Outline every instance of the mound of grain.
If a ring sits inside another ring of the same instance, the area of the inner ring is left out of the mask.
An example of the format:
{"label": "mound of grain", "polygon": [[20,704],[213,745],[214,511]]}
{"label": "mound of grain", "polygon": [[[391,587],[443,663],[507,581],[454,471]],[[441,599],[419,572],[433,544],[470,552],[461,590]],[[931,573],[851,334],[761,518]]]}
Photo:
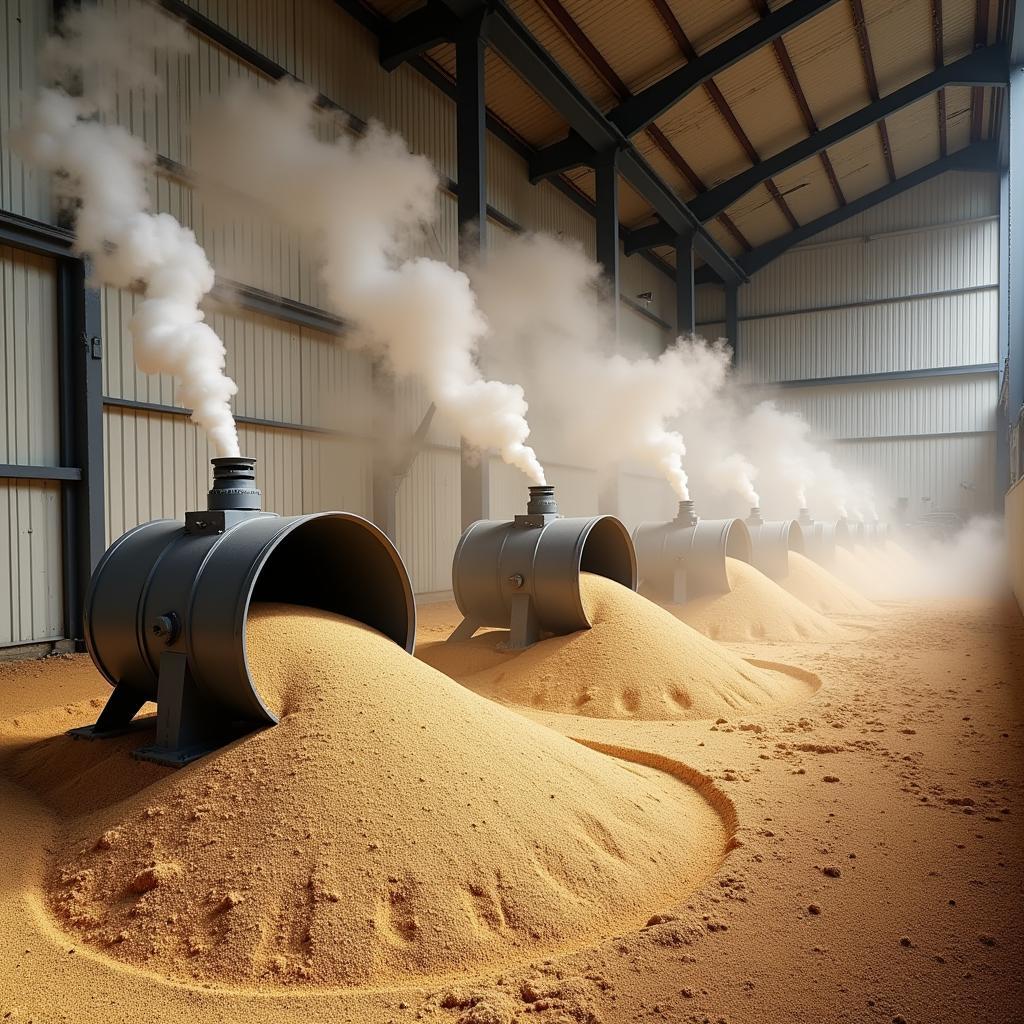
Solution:
{"label": "mound of grain", "polygon": [[581,577],[581,592],[592,628],[571,635],[546,639],[519,653],[504,650],[507,631],[489,630],[467,642],[422,644],[416,655],[481,695],[511,705],[598,718],[628,718],[649,720],[710,718],[807,696],[817,687],[804,676],[755,667],[696,633],[667,611],[613,581],[585,573]]}
{"label": "mound of grain", "polygon": [[701,598],[670,608],[674,614],[698,631],[715,640],[732,641],[766,640],[781,641],[806,640],[823,641],[847,638],[848,633],[788,593],[780,586],[747,563],[731,558],[727,560],[727,573],[731,589],[729,593]]}
{"label": "mound of grain", "polygon": [[789,574],[780,583],[783,589],[813,610],[826,614],[849,615],[871,614],[880,610],[856,590],[823,567],[798,552],[789,552]]}
{"label": "mound of grain", "polygon": [[[175,772],[131,760],[126,752],[147,736],[94,744],[58,736],[17,754],[14,773],[70,816],[47,882],[49,903],[64,925],[113,958],[171,977],[240,986],[367,986],[416,977],[467,972],[510,961],[526,960],[643,924],[651,913],[670,904],[719,866],[732,828],[699,791],[670,774],[602,755],[472,694],[367,628],[330,614],[284,606],[261,606],[249,616],[248,656],[255,680],[282,713],[281,722]],[[142,772],[138,793],[112,803],[96,790]],[[80,769],[91,758],[88,793],[68,792],[68,764]]]}

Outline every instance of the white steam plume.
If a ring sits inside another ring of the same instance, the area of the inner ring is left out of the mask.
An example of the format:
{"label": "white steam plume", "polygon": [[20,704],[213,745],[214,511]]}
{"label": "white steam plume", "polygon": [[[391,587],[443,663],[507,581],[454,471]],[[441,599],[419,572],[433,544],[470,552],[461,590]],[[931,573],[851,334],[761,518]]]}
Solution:
{"label": "white steam plume", "polygon": [[95,281],[126,288],[141,280],[145,295],[129,325],[138,369],[146,373],[170,373],[178,380],[177,398],[193,410],[192,418],[207,431],[218,456],[238,455],[237,431],[228,401],[238,388],[224,373],[225,351],[221,340],[205,321],[198,304],[214,285],[214,272],[193,233],[166,213],[152,214],[145,179],[153,159],[143,143],[119,126],[100,121],[112,104],[114,70],[124,85],[155,85],[152,69],[155,52],[184,50],[185,31],[176,23],[143,5],[132,4],[115,15],[95,7],[73,8],[44,50],[44,62],[58,85],[42,89],[14,137],[16,147],[28,162],[65,176],[67,189],[80,203],[76,218],[75,249],[90,258]]}
{"label": "white steam plume", "polygon": [[470,443],[482,449],[493,448],[536,483],[544,483],[544,471],[530,446],[523,388],[484,378],[476,363],[476,349],[488,331],[466,275],[435,259],[403,257],[403,243],[436,218],[437,177],[426,157],[411,155],[401,137],[373,123],[362,138],[340,137],[328,143],[318,138],[311,90],[286,80],[265,90],[240,82],[196,118],[193,133],[194,166],[204,179],[260,202],[278,219],[299,230],[318,246],[322,277],[331,306],[356,327],[360,341],[383,350],[395,374],[421,379],[431,400]]}
{"label": "white steam plume", "polygon": [[686,448],[682,435],[669,424],[686,409],[703,405],[720,388],[728,369],[728,353],[722,345],[709,346],[696,339],[680,339],[659,357],[611,353],[615,344],[607,308],[600,298],[600,268],[577,247],[538,233],[509,239],[485,253],[468,271],[492,330],[482,345],[485,366],[496,375],[523,383],[531,395],[535,415],[543,409],[548,436],[561,455],[580,464],[607,467],[631,458],[656,466],[681,500],[689,497],[688,479],[683,464]]}
{"label": "white steam plume", "polygon": [[738,422],[738,431],[743,449],[759,468],[761,488],[770,504],[782,514],[791,515],[797,508],[813,506],[814,515],[822,518],[834,515],[845,516],[850,502],[856,495],[867,496],[868,486],[856,487],[826,452],[813,441],[809,424],[796,414],[782,411],[773,402],[767,401],[758,404]]}

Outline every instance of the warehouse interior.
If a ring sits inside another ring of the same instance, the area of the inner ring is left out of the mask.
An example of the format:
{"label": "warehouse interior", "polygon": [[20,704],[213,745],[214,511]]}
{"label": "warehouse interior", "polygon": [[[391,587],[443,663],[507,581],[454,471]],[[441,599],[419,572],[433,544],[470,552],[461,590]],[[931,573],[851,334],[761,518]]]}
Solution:
{"label": "warehouse interior", "polygon": [[0,846],[10,918],[0,925],[0,1013],[13,1020],[129,1020],[141,1000],[152,1020],[429,1020],[466,1024],[668,1021],[1012,1021],[1020,1011],[1024,604],[1024,232],[1024,12],[1009,0],[0,0],[0,395],[0,802],[13,826]]}

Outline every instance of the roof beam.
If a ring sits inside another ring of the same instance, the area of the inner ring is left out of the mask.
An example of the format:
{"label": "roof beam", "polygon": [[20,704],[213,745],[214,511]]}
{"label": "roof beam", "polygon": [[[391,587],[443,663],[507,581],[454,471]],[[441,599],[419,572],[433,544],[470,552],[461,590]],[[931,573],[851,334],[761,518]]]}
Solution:
{"label": "roof beam", "polygon": [[[760,157],[723,93],[712,78],[704,83],[703,88],[752,162],[757,163]],[[698,53],[666,0],[649,0],[688,63],[699,59]],[[766,186],[775,203],[792,228],[800,226],[787,202],[773,181],[769,180]],[[765,9],[758,12],[764,17],[771,13],[766,4]],[[773,45],[779,44],[781,39],[775,39]],[[655,128],[651,126],[647,129],[649,134]],[[743,248],[749,251],[749,244]]]}
{"label": "roof beam", "polygon": [[[725,281],[740,281],[745,279],[737,263],[704,228],[686,205],[651,168],[627,139],[580,89],[529,32],[504,3],[497,3],[490,11],[487,30],[490,43],[503,59],[569,123],[570,128],[594,150],[601,153],[616,148],[620,153],[619,164],[621,176],[654,207],[657,214],[680,235],[693,230],[695,248],[717,277]],[[467,0],[442,0],[447,5],[459,13],[465,8]]]}
{"label": "roof beam", "polygon": [[[862,59],[868,91],[872,102],[877,102],[880,98],[880,94],[867,27],[862,0],[850,0],[854,18],[854,24]],[[890,183],[897,179],[887,127],[885,120],[881,119],[877,123],[883,154]]]}
{"label": "roof beam", "polygon": [[[986,142],[969,146],[925,166],[816,219],[787,234],[775,239],[740,257],[738,261],[746,274],[753,274],[794,246],[823,231],[948,171],[997,170],[997,153],[995,144]],[[706,274],[700,274],[698,283],[707,283],[714,279]]]}
{"label": "roof beam", "polygon": [[[971,85],[1006,85],[1008,73],[1007,50],[1000,45],[980,50],[932,72],[770,157],[708,191],[690,200],[689,206],[702,222],[710,220],[766,179],[806,160],[899,110],[950,84]],[[659,245],[670,244],[675,235],[662,224],[659,231],[652,226],[628,233],[626,245],[628,252]]]}
{"label": "roof beam", "polygon": [[453,40],[458,21],[449,10],[435,0],[428,0],[427,4],[391,24],[379,38],[379,61],[388,72],[394,70],[404,62],[423,53],[438,44]]}
{"label": "roof beam", "polygon": [[756,50],[830,6],[838,0],[792,0],[784,6],[728,39],[723,43],[671,73],[609,112],[609,118],[627,137],[635,134],[696,88]]}
{"label": "roof beam", "polygon": [[529,161],[529,175],[531,183],[535,184],[542,180],[562,173],[579,166],[592,164],[594,157],[594,151],[583,139],[573,131],[566,138],[539,151]]}

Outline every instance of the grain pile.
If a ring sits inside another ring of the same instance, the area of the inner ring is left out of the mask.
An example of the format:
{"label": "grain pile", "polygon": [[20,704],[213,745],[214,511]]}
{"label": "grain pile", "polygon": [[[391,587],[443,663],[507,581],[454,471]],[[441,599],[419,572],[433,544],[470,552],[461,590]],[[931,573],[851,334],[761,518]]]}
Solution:
{"label": "grain pile", "polygon": [[825,641],[847,639],[850,633],[826,619],[747,563],[729,557],[727,561],[727,573],[731,589],[729,593],[699,598],[671,608],[674,614],[698,631],[715,640],[742,642],[756,640],[785,641],[802,640]]}
{"label": "grain pile", "polygon": [[607,719],[624,718],[648,720],[712,718],[809,696],[817,686],[814,678],[795,669],[757,667],[723,649],[679,621],[674,615],[617,583],[586,573],[580,577],[582,597],[592,628],[571,635],[546,639],[521,652],[504,651],[505,631],[488,631],[467,642],[422,644],[416,655],[481,695],[504,703],[552,712]]}
{"label": "grain pile", "polygon": [[461,973],[588,943],[619,929],[639,926],[719,866],[732,828],[701,792],[669,774],[604,756],[468,692],[370,629],[334,615],[286,606],[255,606],[249,621],[248,658],[261,693],[282,713],[281,722],[175,772],[130,760],[126,752],[147,739],[137,735],[108,743],[75,741],[58,733],[96,714],[87,704],[12,725],[20,747],[9,766],[16,778],[66,819],[45,885],[50,908],[76,938],[120,961],[172,978],[241,987],[382,985],[415,978]]}
{"label": "grain pile", "polygon": [[815,611],[827,614],[844,615],[860,615],[877,613],[878,608],[855,589],[810,559],[797,552],[789,552],[789,573],[780,583],[784,590]]}

